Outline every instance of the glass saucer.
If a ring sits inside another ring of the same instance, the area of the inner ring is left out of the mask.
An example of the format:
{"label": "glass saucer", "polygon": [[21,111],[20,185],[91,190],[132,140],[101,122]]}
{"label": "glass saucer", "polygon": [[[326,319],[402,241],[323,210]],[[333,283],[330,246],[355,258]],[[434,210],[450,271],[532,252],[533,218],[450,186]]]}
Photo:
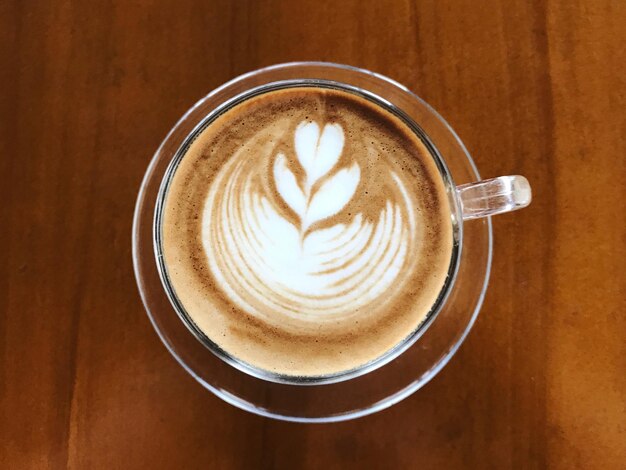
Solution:
{"label": "glass saucer", "polygon": [[193,106],[168,134],[151,161],[142,182],[135,209],[132,240],[134,269],[139,291],[149,318],[163,343],[178,362],[204,387],[230,404],[259,415],[291,421],[306,422],[324,422],[339,421],[367,415],[395,404],[428,383],[452,358],[471,329],[484,299],[490,272],[492,252],[492,233],[490,217],[462,222],[461,251],[458,274],[445,302],[435,319],[406,351],[385,365],[366,374],[340,382],[320,384],[289,384],[260,379],[230,365],[211,351],[190,332],[170,303],[160,279],[154,249],[154,213],[160,185],[170,162],[185,139],[208,113],[229,99],[251,88],[283,80],[306,79],[332,80],[362,89],[382,97],[403,111],[425,131],[444,160],[455,184],[459,185],[480,180],[480,176],[467,150],[451,128],[431,107],[403,86],[378,74],[348,66],[316,62],[282,64],[258,70],[237,78],[215,90]]}

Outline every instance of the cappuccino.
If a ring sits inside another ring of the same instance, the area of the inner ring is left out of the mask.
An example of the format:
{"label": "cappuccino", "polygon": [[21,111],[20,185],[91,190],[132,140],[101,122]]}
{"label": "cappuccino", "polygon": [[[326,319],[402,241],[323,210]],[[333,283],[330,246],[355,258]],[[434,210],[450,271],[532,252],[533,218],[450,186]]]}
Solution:
{"label": "cappuccino", "polygon": [[334,88],[296,86],[255,95],[233,106],[203,126],[184,149],[168,182],[162,206],[160,233],[165,277],[192,327],[229,356],[256,369],[286,376],[311,377],[335,375],[359,368],[386,355],[419,328],[441,296],[452,263],[453,229],[446,185],[431,153],[411,127],[385,107],[354,93]]}

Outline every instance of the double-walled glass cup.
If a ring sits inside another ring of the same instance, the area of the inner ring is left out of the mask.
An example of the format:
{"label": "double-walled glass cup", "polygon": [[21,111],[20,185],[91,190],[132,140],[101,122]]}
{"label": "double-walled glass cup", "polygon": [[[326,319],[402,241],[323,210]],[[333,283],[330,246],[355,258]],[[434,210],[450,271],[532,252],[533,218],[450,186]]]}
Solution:
{"label": "double-walled glass cup", "polygon": [[[527,180],[520,176],[507,176],[482,181],[468,153],[454,132],[434,110],[403,86],[383,76],[357,68],[329,63],[309,62],[276,65],[241,76],[213,91],[189,110],[169,133],[157,151],[147,171],[138,197],[133,228],[133,258],[139,290],[150,319],[166,347],[184,368],[205,387],[229,403],[257,414],[288,420],[308,422],[338,421],[368,414],[396,403],[424,385],[450,360],[468,333],[480,309],[487,285],[491,263],[492,237],[489,215],[515,210],[530,204],[531,194]],[[218,348],[195,325],[179,302],[169,281],[163,260],[160,233],[162,203],[172,176],[189,143],[203,129],[219,114],[249,97],[272,90],[294,86],[309,86],[337,88],[360,95],[386,108],[405,121],[428,147],[447,189],[451,210],[450,216],[454,232],[454,247],[446,284],[424,322],[401,343],[382,357],[360,368],[331,376],[303,378],[276,375],[251,367]]]}

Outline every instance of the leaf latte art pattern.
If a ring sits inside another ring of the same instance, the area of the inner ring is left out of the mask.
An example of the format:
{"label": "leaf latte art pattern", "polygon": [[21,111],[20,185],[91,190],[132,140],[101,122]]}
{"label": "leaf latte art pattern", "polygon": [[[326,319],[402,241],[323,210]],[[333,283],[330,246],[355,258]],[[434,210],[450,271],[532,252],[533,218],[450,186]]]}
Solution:
{"label": "leaf latte art pattern", "polygon": [[[276,324],[286,317],[322,322],[357,315],[360,309],[377,310],[395,298],[413,271],[407,254],[416,240],[415,208],[401,178],[388,165],[386,179],[394,188],[387,200],[380,200],[378,209],[363,208],[368,182],[361,177],[369,155],[347,157],[344,151],[349,137],[339,123],[326,123],[322,126],[315,122],[304,121],[293,128],[292,145],[280,147],[274,144],[276,133],[271,129],[259,130],[248,146],[239,150],[225,163],[211,184],[202,215],[202,241],[212,275],[230,300],[247,313]],[[247,154],[244,148],[253,148],[262,155]]]}

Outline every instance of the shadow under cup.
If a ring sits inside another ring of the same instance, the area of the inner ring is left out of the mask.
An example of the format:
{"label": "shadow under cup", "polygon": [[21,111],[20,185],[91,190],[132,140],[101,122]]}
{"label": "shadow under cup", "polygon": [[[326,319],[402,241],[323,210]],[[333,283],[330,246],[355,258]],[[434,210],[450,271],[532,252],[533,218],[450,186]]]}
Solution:
{"label": "shadow under cup", "polygon": [[[364,70],[343,65],[317,62],[304,62],[277,65],[245,74],[216,89],[193,106],[171,130],[157,151],[147,170],[138,196],[133,225],[133,259],[138,288],[147,313],[161,340],[180,365],[204,387],[228,403],[253,413],[278,419],[301,422],[323,422],[340,421],[366,415],[388,407],[415,392],[435,376],[448,362],[462,344],[477,316],[486,292],[491,264],[492,246],[491,222],[489,217],[462,223],[458,185],[479,181],[480,177],[470,156],[452,129],[431,107],[403,86],[383,76]],[[337,87],[360,95],[391,111],[407,123],[428,147],[439,169],[449,197],[455,240],[447,281],[426,320],[402,342],[382,357],[358,369],[327,377],[298,377],[274,375],[244,364],[218,348],[195,326],[178,301],[167,277],[160,246],[160,221],[163,201],[176,166],[193,138],[219,114],[252,95],[295,84]]]}
{"label": "shadow under cup", "polygon": [[[164,176],[157,199],[154,220],[154,238],[155,254],[162,284],[176,312],[187,327],[198,340],[220,358],[232,366],[255,377],[275,382],[302,385],[310,385],[330,383],[346,380],[365,374],[385,365],[412,345],[436,318],[448,295],[456,277],[461,247],[462,219],[454,183],[445,163],[423,129],[401,110],[373,93],[349,85],[327,80],[286,80],[272,83],[254,88],[235,97],[219,106],[207,115],[187,137],[173,158]],[[365,99],[391,113],[403,121],[427,148],[443,182],[451,209],[450,220],[452,227],[452,245],[451,256],[445,281],[435,301],[422,321],[397,344],[378,357],[358,367],[332,374],[305,376],[279,374],[253,366],[231,354],[209,338],[196,323],[186,310],[183,303],[178,297],[168,274],[168,269],[163,252],[162,235],[162,221],[166,197],[179,164],[196,138],[221,115],[238,105],[254,97],[283,89],[308,87],[333,89],[353,94]]]}

